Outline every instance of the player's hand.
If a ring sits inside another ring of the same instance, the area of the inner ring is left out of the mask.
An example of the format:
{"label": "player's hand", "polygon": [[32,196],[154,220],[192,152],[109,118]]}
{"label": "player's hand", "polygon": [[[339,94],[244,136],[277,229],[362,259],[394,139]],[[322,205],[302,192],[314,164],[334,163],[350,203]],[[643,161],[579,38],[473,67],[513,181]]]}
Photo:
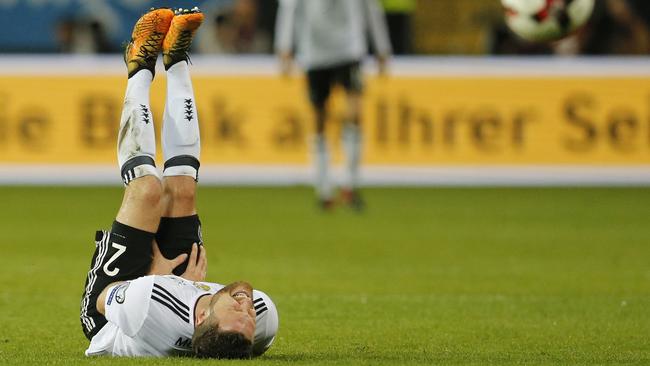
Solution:
{"label": "player's hand", "polygon": [[279,55],[280,68],[280,72],[283,77],[287,77],[290,76],[292,70],[293,62],[293,57],[290,52],[281,52]]}
{"label": "player's hand", "polygon": [[207,267],[207,258],[205,248],[203,245],[198,245],[194,243],[191,251],[187,267],[185,272],[181,276],[182,278],[193,281],[204,281],[206,277]]}
{"label": "player's hand", "polygon": [[164,257],[159,248],[156,242],[154,240],[153,245],[153,254],[152,263],[148,275],[170,275],[174,269],[183,263],[187,259],[188,255],[185,253],[182,254],[173,259],[168,259]]}
{"label": "player's hand", "polygon": [[388,56],[386,55],[378,55],[377,58],[378,74],[381,78],[387,76],[388,72]]}

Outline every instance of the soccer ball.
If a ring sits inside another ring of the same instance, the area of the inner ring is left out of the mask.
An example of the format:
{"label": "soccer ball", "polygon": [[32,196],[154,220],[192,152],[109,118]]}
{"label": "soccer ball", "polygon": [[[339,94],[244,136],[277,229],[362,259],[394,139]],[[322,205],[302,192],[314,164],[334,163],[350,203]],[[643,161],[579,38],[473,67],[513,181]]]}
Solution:
{"label": "soccer ball", "polygon": [[546,42],[561,39],[582,26],[587,22],[593,11],[594,5],[594,0],[501,0],[506,12],[506,23],[513,32],[525,40],[536,42]]}

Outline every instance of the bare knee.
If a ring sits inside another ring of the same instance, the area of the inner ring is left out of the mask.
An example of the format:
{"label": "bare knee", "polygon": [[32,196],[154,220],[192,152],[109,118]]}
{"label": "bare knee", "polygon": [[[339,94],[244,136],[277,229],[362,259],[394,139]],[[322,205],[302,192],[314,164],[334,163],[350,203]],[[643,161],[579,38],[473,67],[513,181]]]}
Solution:
{"label": "bare knee", "polygon": [[160,180],[154,176],[145,176],[131,182],[127,188],[126,192],[125,199],[131,201],[136,201],[141,204],[151,207],[155,207],[159,205],[163,195],[163,189]]}
{"label": "bare knee", "polygon": [[159,224],[161,213],[162,186],[160,180],[154,176],[145,176],[134,180],[127,186],[122,204],[117,215],[116,220],[123,224],[131,226],[138,229],[150,232],[156,232]]}
{"label": "bare knee", "polygon": [[163,200],[165,208],[162,216],[174,217],[191,215],[196,213],[195,203],[196,197],[196,183],[193,178],[186,176],[175,176],[171,177],[166,177],[163,182],[164,192]]}

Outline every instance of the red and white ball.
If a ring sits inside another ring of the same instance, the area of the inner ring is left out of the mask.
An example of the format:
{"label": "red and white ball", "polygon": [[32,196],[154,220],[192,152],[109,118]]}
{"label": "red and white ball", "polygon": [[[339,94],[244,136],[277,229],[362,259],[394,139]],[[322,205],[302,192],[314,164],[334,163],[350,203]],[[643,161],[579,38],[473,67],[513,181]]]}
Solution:
{"label": "red and white ball", "polygon": [[506,23],[512,31],[523,39],[534,42],[545,42],[557,40],[565,37],[587,23],[594,9],[595,0],[500,0],[505,9]]}

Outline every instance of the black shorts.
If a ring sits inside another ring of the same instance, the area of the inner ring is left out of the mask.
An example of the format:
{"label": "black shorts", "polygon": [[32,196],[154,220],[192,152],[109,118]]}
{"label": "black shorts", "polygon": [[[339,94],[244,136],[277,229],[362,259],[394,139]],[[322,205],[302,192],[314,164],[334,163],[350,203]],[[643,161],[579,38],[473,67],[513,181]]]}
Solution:
{"label": "black shorts", "polygon": [[95,244],[96,248],[90,264],[90,269],[88,273],[81,305],[81,312],[80,316],[82,328],[86,337],[90,340],[107,322],[106,318],[96,310],[96,302],[99,294],[112,282],[131,280],[146,275],[150,268],[153,253],[152,244],[155,234],[133,228],[115,221],[110,231],[97,231],[95,237]]}
{"label": "black shorts", "polygon": [[308,70],[307,75],[310,99],[312,103],[315,107],[320,109],[324,108],[326,102],[330,95],[332,86],[336,85],[340,85],[348,92],[352,92],[361,93],[363,89],[360,62],[356,61],[330,67]]}
{"label": "black shorts", "polygon": [[[148,274],[151,265],[153,253],[152,244],[154,236],[162,253],[167,259],[172,259],[183,253],[190,254],[193,242],[202,245],[201,225],[198,215],[191,216],[174,218],[162,218],[157,234],[151,233],[133,228],[115,221],[112,226],[111,231],[97,231],[95,239],[96,249],[91,261],[81,305],[81,322],[84,333],[89,340],[108,322],[105,318],[96,308],[96,301],[99,295],[112,282],[132,280]],[[172,272],[177,275],[181,275],[185,270],[188,262],[186,261]]]}
{"label": "black shorts", "polygon": [[[187,253],[189,258],[193,244],[202,245],[201,223],[197,214],[191,216],[170,218],[166,217],[161,217],[160,225],[155,237],[159,247],[163,256],[169,259],[176,258],[179,254]],[[180,276],[185,272],[188,262],[187,260],[173,270],[173,274]]]}

